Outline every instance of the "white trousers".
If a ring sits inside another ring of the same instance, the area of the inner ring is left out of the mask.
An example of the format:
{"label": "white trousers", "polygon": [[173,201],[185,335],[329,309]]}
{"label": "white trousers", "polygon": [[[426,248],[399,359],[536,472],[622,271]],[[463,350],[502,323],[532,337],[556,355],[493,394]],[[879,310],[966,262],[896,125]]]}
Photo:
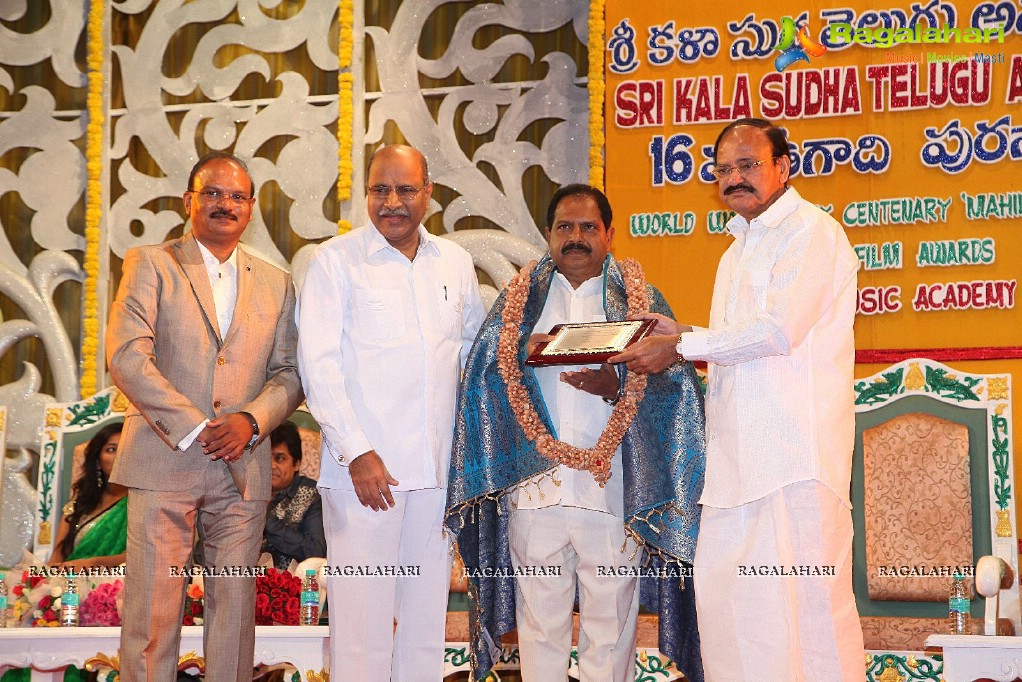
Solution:
{"label": "white trousers", "polygon": [[613,575],[616,569],[637,567],[642,559],[633,542],[626,542],[622,519],[606,513],[569,507],[554,506],[540,509],[513,511],[509,525],[509,547],[514,568],[560,566],[560,576],[519,576],[516,580],[516,616],[522,677],[525,682],[550,682],[567,679],[572,633],[572,618],[577,576],[580,618],[578,653],[580,679],[584,682],[631,682],[634,678],[636,627],[638,608],[638,577]]}
{"label": "white trousers", "polygon": [[[789,682],[813,682],[824,679],[846,682],[861,682],[865,674],[863,638],[852,589],[852,524],[850,510],[833,492],[817,481],[804,481],[787,486],[759,500],[733,508],[703,508],[694,564],[694,579],[703,665],[706,682],[782,681]],[[820,573],[824,575],[777,575],[781,570]]]}
{"label": "white trousers", "polygon": [[[342,682],[423,682],[440,681],[443,676],[446,609],[450,581],[451,555],[442,532],[447,491],[440,489],[392,492],[397,506],[379,513],[361,505],[353,491],[321,488],[329,566],[332,573],[361,571],[370,575],[334,575],[326,578],[330,629],[330,678]],[[409,577],[392,574],[402,571],[418,573]],[[371,575],[374,572],[388,572],[393,575]]]}

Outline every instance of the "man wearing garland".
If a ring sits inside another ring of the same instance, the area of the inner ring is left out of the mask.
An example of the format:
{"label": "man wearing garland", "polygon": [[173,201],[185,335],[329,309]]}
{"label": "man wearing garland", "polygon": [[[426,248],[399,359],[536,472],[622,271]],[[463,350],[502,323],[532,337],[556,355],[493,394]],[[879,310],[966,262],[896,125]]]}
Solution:
{"label": "man wearing garland", "polygon": [[[787,186],[791,165],[785,131],[762,119],[741,119],[723,128],[713,149],[720,199],[737,214],[726,226],[734,241],[720,260],[713,292],[709,329],[695,329],[661,317],[654,334],[611,359],[639,372],[657,372],[684,359],[709,362],[707,401],[708,462],[701,531],[695,561],[695,582],[707,679],[815,680],[824,672],[828,680],[857,681],[863,677],[863,638],[852,589],[852,523],[848,496],[854,435],[853,374],[857,259],[839,223]],[[824,575],[756,575],[749,567],[822,567]]]}
{"label": "man wearing garland", "polygon": [[523,360],[555,324],[618,321],[650,310],[671,314],[660,293],[646,284],[637,262],[617,262],[609,253],[613,233],[611,207],[601,191],[586,185],[568,185],[555,192],[547,213],[549,255],[523,269],[502,294],[483,325],[466,365],[457,417],[446,523],[455,532],[470,581],[475,675],[481,678],[496,660],[499,637],[516,626],[524,680],[566,679],[571,645],[573,603],[577,592],[580,612],[579,674],[582,681],[633,680],[638,601],[660,612],[661,651],[675,659],[689,680],[702,680],[693,593],[687,567],[693,556],[700,515],[696,504],[702,485],[704,454],[702,395],[692,366],[682,362],[669,372],[646,377],[618,372],[612,365],[527,367]]}

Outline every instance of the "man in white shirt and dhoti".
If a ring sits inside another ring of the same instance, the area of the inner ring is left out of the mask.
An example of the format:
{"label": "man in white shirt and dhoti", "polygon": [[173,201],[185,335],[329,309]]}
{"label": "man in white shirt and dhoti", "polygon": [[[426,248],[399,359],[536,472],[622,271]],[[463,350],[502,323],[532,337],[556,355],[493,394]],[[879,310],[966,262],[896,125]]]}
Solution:
{"label": "man in white shirt and dhoti", "polygon": [[298,362],[310,409],[322,429],[324,448],[319,483],[323,501],[328,560],[327,590],[330,608],[331,678],[345,682],[377,681],[439,682],[443,677],[445,624],[451,557],[443,526],[454,417],[460,370],[484,314],[471,255],[452,241],[430,235],[421,224],[432,190],[425,158],[412,147],[393,145],[378,150],[369,162],[367,189],[370,224],[321,244],[313,255],[300,291],[297,319],[299,329]]}
{"label": "man in white shirt and dhoti", "polygon": [[696,329],[660,318],[654,335],[612,359],[640,372],[657,372],[682,359],[708,362],[706,483],[700,501],[704,508],[693,568],[705,675],[708,682],[755,680],[862,680],[864,672],[863,639],[851,585],[852,543],[849,485],[854,436],[853,379],[857,259],[840,225],[787,185],[791,163],[784,131],[761,119],[742,119],[727,126],[716,141],[714,171],[722,201],[738,214],[727,224],[734,241],[721,259],[716,276],[708,329]]}

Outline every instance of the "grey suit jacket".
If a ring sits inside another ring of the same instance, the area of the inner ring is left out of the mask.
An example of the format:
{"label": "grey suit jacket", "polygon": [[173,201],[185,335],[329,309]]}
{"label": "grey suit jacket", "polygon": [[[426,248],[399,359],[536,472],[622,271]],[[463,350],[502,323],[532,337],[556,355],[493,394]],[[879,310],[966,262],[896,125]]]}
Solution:
{"label": "grey suit jacket", "polygon": [[238,296],[230,328],[224,333],[219,329],[208,274],[195,238],[189,233],[179,239],[129,250],[124,259],[122,280],[110,314],[106,339],[107,359],[114,382],[133,404],[126,418],[111,480],[129,487],[160,491],[183,491],[199,486],[210,467],[227,467],[245,500],[270,500],[270,443],[267,437],[233,464],[209,460],[196,442],[183,452],[176,445],[202,422],[228,412],[247,411],[255,417],[264,436],[290,415],[303,399],[296,359],[295,291],[289,274],[238,249]]}

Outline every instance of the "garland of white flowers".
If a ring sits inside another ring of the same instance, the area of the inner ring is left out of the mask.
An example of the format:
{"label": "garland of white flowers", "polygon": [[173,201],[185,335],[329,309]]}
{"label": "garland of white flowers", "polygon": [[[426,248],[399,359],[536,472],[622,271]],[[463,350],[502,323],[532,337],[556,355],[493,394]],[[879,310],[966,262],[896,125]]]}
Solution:
{"label": "garland of white flowers", "polygon": [[[646,375],[628,372],[622,392],[603,432],[594,448],[579,448],[553,438],[537,412],[529,394],[522,383],[522,373],[518,357],[519,334],[530,289],[530,279],[537,262],[532,260],[507,285],[497,352],[498,371],[506,386],[509,402],[517,421],[527,438],[535,442],[538,452],[548,459],[574,469],[590,471],[601,488],[609,479],[613,455],[637,413],[639,403],[643,398],[647,380]],[[638,262],[632,259],[622,259],[619,264],[625,287],[629,317],[647,312],[649,308],[648,293],[643,272]]]}

